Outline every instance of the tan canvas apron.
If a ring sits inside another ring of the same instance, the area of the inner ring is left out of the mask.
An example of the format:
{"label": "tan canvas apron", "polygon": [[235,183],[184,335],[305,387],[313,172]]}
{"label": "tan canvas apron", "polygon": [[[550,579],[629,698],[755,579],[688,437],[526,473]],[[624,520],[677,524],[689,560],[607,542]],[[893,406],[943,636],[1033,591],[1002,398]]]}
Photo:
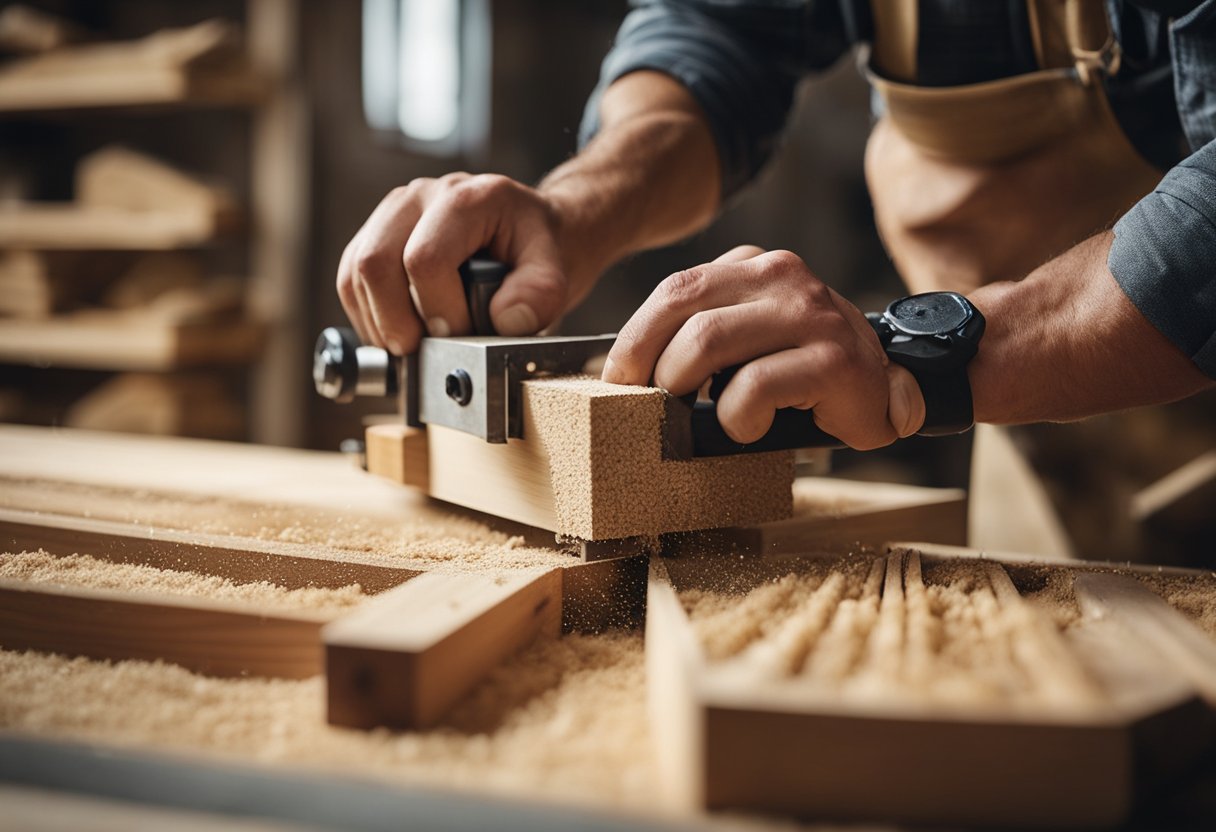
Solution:
{"label": "tan canvas apron", "polygon": [[1102,0],[1026,0],[1039,71],[1006,79],[958,87],[918,87],[908,83],[915,78],[917,0],[872,0],[876,36],[865,73],[886,103],[886,111],[873,131],[866,152],[866,174],[879,230],[900,274],[913,292],[943,289],[966,291],[989,281],[1019,278],[1062,251],[1108,225],[1157,184],[1163,174],[1137,154],[1113,116],[1102,86],[1102,74],[1117,72],[1119,59]]}

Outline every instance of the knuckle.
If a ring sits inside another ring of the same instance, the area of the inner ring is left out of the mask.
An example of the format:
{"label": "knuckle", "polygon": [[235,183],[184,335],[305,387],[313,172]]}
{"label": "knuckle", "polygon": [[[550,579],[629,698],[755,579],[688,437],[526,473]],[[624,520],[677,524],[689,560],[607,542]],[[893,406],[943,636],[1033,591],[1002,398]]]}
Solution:
{"label": "knuckle", "polygon": [[721,319],[719,316],[706,312],[698,312],[691,317],[685,325],[688,329],[694,346],[700,353],[713,353],[721,346],[726,339]]}
{"label": "knuckle", "polygon": [[764,260],[764,265],[766,269],[785,271],[796,270],[806,270],[805,264],[799,256],[792,251],[781,249],[768,252],[762,256]]}
{"label": "knuckle", "polygon": [[673,273],[662,281],[657,288],[658,298],[666,305],[680,305],[694,300],[704,292],[705,282],[705,274],[698,266]]}
{"label": "knuckle", "polygon": [[434,272],[434,265],[436,261],[436,252],[433,247],[419,244],[407,246],[402,256],[402,264],[407,274],[412,282],[426,282]]}
{"label": "knuckle", "polygon": [[394,257],[382,249],[370,249],[358,253],[354,260],[355,272],[361,280],[369,284],[381,282],[391,276],[395,266]]}

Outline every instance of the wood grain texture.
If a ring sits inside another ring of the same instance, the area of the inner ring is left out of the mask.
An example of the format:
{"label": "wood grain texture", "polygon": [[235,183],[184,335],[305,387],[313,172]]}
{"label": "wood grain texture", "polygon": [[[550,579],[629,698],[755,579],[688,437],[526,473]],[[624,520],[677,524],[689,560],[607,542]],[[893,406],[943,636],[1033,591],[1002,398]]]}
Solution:
{"label": "wood grain texture", "polygon": [[[524,438],[499,446],[450,429],[428,426],[427,433],[431,497],[584,540],[605,540],[765,522],[789,517],[792,507],[793,453],[787,452],[685,460],[663,458],[665,394],[659,389],[613,385],[589,378],[567,377],[523,382]],[[387,461],[380,471],[397,463]]]}
{"label": "wood grain texture", "polygon": [[322,671],[320,633],[324,618],[304,615],[264,615],[243,606],[203,600],[78,588],[67,588],[4,580],[0,581],[0,646],[12,650],[34,650],[109,660],[164,660],[206,675],[232,677],[248,675],[303,679]]}
{"label": "wood grain texture", "polygon": [[420,574],[417,570],[385,566],[353,552],[335,552],[304,545],[154,528],[123,523],[0,508],[0,548],[13,552],[43,550],[56,555],[85,554],[104,560],[219,576],[238,582],[266,581],[290,589],[315,586],[337,588],[357,583],[368,593],[377,593],[396,586]]}
{"label": "wood grain texture", "polygon": [[540,636],[557,637],[561,632],[562,582],[559,570],[495,576],[428,573],[369,602],[351,614],[326,626],[322,635],[325,644],[328,718],[331,724],[368,729],[380,726],[403,729],[431,727],[499,663]]}
{"label": "wood grain texture", "polygon": [[[863,702],[789,682],[741,674],[739,664],[711,665],[698,641],[666,567],[656,560],[650,572],[646,629],[648,685],[653,729],[659,742],[661,771],[668,791],[682,807],[778,812],[806,816],[959,825],[990,825],[1056,828],[1111,826],[1125,819],[1139,791],[1154,782],[1153,769],[1176,769],[1194,760],[1210,740],[1205,711],[1191,684],[1178,673],[1159,674],[1150,685],[1136,680],[1135,664],[1114,640],[1095,637],[1083,642],[1092,653],[1087,664],[1105,667],[1104,680],[1119,693],[1079,709],[1075,697],[1068,708],[958,710],[892,699]],[[1026,649],[1050,654],[1061,647],[1052,633]],[[1022,605],[1011,585],[999,589],[1002,605]]]}

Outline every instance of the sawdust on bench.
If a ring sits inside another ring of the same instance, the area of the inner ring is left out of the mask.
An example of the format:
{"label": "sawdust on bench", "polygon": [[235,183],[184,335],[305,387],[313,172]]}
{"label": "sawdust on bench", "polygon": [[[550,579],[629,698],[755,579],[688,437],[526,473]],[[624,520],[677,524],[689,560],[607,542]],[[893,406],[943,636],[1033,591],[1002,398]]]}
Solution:
{"label": "sawdust on bench", "polygon": [[289,589],[268,582],[238,583],[226,578],[190,572],[164,569],[138,564],[115,563],[80,554],[57,556],[43,551],[0,554],[0,578],[55,586],[170,595],[246,604],[260,612],[304,612],[333,618],[346,613],[367,599],[357,584],[336,588],[308,587]]}
{"label": "sawdust on bench", "polygon": [[0,479],[0,505],[30,511],[61,513],[64,506],[75,506],[74,513],[89,518],[187,532],[308,545],[372,556],[387,565],[422,565],[429,569],[456,569],[470,571],[569,566],[572,557],[555,549],[527,544],[522,537],[499,531],[458,510],[422,500],[411,504],[408,512],[388,517],[349,511],[179,494],[168,494],[46,480]]}
{"label": "sawdust on bench", "polygon": [[129,661],[115,663],[0,650],[0,727],[130,746],[148,746],[207,751],[285,765],[305,765],[407,781],[644,809],[659,800],[645,709],[645,682],[641,634],[616,631],[543,641],[498,668],[435,729],[419,732],[357,731],[326,726],[324,680],[217,679],[196,675],[174,665]]}
{"label": "sawdust on bench", "polygon": [[1101,698],[1099,686],[1065,650],[1057,632],[1070,621],[1070,613],[1042,612],[1055,606],[1063,585],[1051,580],[1036,588],[1037,599],[1021,599],[1008,575],[996,564],[978,561],[926,562],[912,556],[816,558],[739,591],[739,587],[683,586],[673,574],[682,601],[710,662],[721,667],[735,666],[764,679],[793,680],[819,692],[836,692],[854,701],[897,698],[954,705],[1001,706],[1083,705]]}

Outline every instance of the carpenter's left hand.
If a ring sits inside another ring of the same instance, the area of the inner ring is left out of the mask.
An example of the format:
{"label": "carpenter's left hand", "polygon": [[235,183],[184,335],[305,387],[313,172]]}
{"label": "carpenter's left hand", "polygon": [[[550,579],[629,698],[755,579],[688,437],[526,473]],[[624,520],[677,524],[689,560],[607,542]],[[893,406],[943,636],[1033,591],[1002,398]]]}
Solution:
{"label": "carpenter's left hand", "polygon": [[652,382],[678,396],[699,389],[717,370],[744,363],[718,399],[718,416],[727,434],[740,443],[754,442],[767,432],[779,407],[813,408],[817,425],[851,447],[863,450],[883,446],[915,432],[924,422],[925,404],[916,381],[906,369],[890,363],[869,323],[857,308],[817,279],[799,257],[787,251],[766,252],[754,246],[742,246],[707,264],[674,274],[664,280],[622,329],[603,369],[603,379],[615,383],[644,385]]}

